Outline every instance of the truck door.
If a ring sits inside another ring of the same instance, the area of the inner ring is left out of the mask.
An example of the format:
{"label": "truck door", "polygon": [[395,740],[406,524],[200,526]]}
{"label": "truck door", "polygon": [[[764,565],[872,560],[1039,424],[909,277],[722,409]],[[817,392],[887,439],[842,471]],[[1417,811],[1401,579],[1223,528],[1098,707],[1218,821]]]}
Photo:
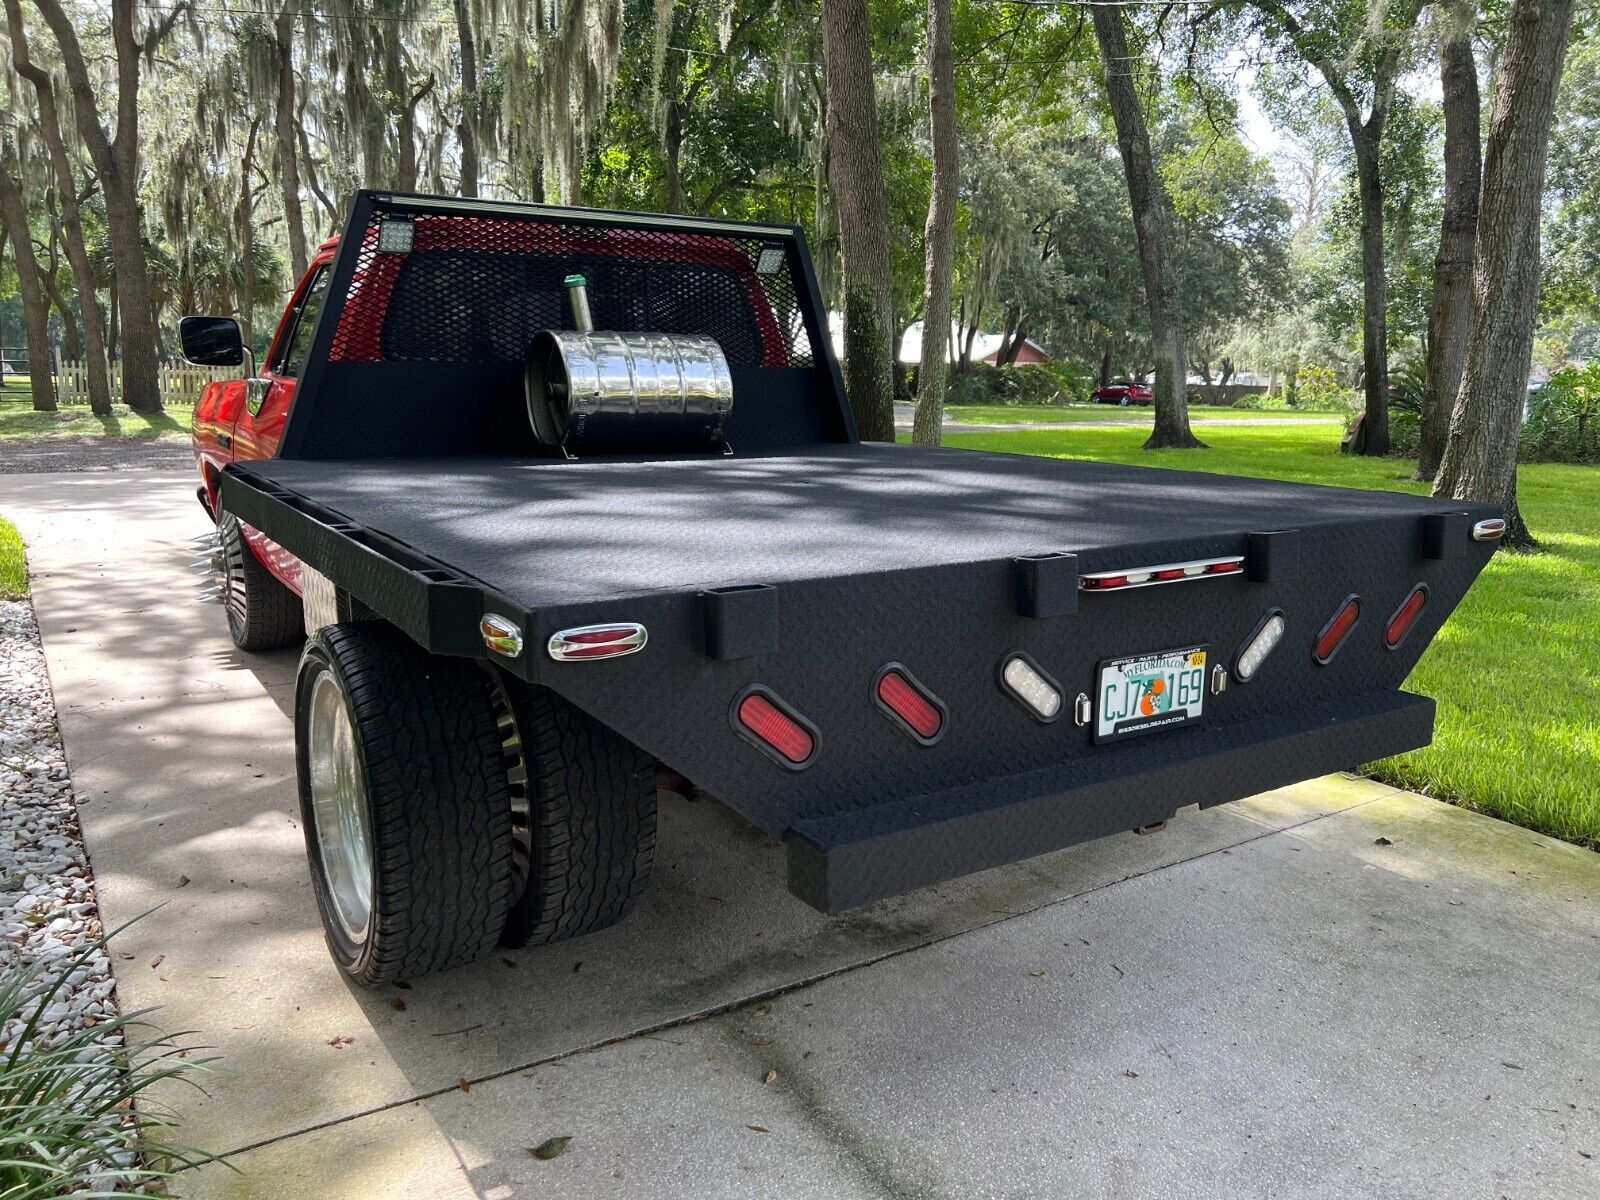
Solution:
{"label": "truck door", "polygon": [[298,379],[304,367],[326,294],[331,263],[325,261],[313,267],[294,297],[270,349],[264,371],[245,382],[245,395],[232,430],[234,458],[242,460],[272,457],[277,451]]}

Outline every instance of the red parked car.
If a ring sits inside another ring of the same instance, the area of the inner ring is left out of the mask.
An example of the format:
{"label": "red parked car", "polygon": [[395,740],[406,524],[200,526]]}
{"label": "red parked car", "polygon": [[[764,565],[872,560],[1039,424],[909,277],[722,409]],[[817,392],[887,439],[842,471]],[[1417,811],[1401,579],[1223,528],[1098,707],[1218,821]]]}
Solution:
{"label": "red parked car", "polygon": [[1146,405],[1153,405],[1153,391],[1148,387],[1133,381],[1124,379],[1096,388],[1092,394],[1094,403],[1126,406],[1135,404]]}

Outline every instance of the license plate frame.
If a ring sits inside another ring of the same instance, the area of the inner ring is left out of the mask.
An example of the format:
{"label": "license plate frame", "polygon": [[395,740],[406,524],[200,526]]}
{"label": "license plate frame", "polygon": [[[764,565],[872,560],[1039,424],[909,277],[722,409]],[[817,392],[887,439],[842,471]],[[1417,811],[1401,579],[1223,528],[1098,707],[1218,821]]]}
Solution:
{"label": "license plate frame", "polygon": [[[1173,649],[1101,660],[1097,665],[1092,734],[1094,743],[1105,743],[1196,724],[1204,719],[1207,690],[1206,674],[1212,647],[1208,644],[1198,644]],[[1151,690],[1158,679],[1161,686]]]}

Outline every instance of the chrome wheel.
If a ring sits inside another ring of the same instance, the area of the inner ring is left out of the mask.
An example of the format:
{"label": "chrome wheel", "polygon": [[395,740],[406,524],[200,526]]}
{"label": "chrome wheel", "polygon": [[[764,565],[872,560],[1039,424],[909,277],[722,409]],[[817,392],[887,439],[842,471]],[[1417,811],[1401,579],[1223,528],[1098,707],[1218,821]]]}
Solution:
{"label": "chrome wheel", "polygon": [[526,890],[531,873],[532,839],[531,796],[523,745],[514,710],[502,679],[492,668],[486,668],[490,681],[490,700],[507,775],[511,820],[511,901],[513,906]]}
{"label": "chrome wheel", "polygon": [[245,557],[249,552],[245,545],[242,531],[236,521],[226,516],[219,527],[219,552],[217,557],[220,579],[221,600],[225,607],[230,626],[236,636],[244,627],[248,617],[245,572]]}
{"label": "chrome wheel", "polygon": [[348,708],[340,685],[331,671],[323,670],[314,683],[308,713],[307,764],[317,847],[327,890],[342,934],[357,947],[365,940],[371,920],[373,885],[372,836],[363,776]]}

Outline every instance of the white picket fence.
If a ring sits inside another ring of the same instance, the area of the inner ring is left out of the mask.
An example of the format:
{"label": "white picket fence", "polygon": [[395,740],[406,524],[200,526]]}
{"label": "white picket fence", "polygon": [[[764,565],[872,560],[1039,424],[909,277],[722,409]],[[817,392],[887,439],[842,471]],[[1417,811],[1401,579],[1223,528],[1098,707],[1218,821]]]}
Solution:
{"label": "white picket fence", "polygon": [[[204,386],[213,380],[239,377],[239,368],[211,368],[182,363],[167,363],[158,367],[158,388],[163,404],[169,406],[193,406]],[[55,362],[57,402],[60,406],[87,406],[89,402],[87,364],[63,359],[58,355]],[[113,403],[121,403],[121,363],[113,361],[110,365],[110,387]]]}

